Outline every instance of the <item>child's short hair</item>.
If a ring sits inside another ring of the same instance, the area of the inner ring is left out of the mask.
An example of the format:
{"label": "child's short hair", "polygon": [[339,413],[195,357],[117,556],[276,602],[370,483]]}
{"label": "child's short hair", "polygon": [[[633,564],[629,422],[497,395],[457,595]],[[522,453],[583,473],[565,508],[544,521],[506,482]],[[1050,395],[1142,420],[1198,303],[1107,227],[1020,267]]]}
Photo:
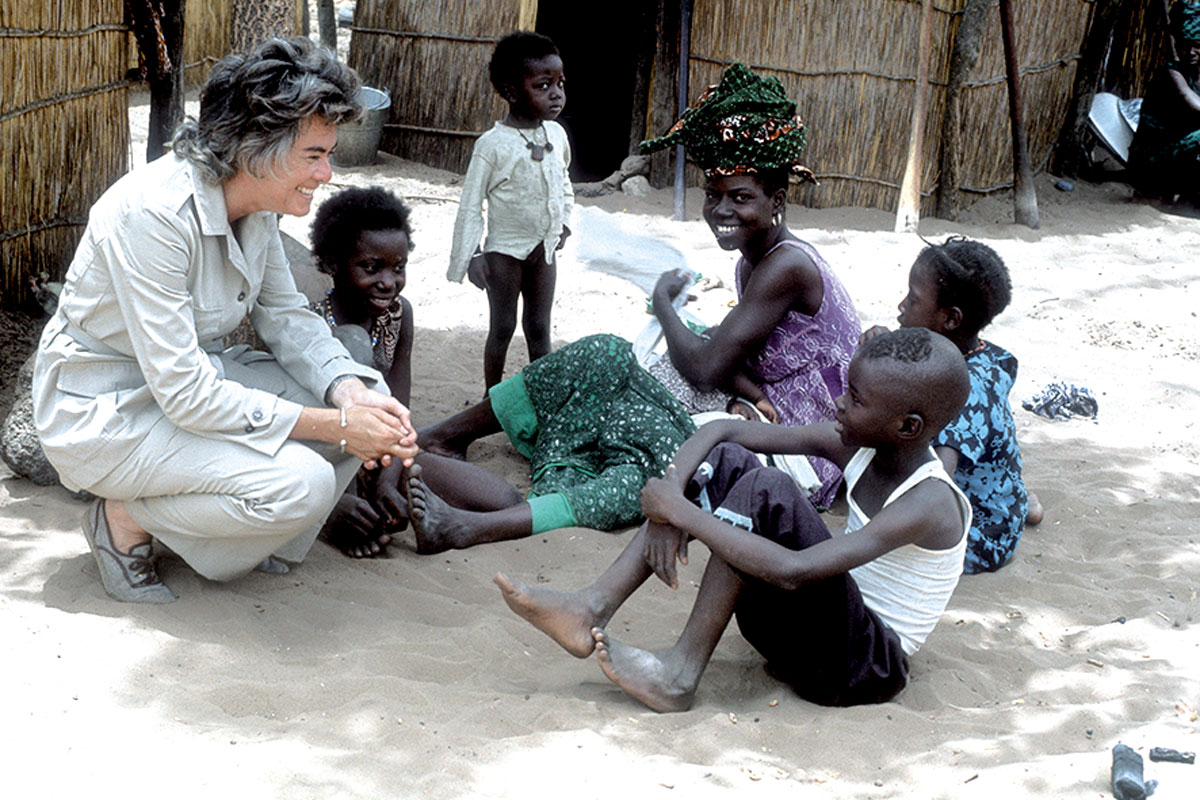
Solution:
{"label": "child's short hair", "polygon": [[970,380],[965,360],[956,346],[943,336],[923,327],[903,328],[876,336],[867,341],[856,353],[855,359],[874,360],[886,359],[904,366],[897,370],[890,384],[899,413],[918,413],[923,417],[931,437],[960,413],[970,393]]}
{"label": "child's short hair", "polygon": [[940,244],[930,244],[918,255],[918,260],[926,264],[932,269],[938,288],[937,305],[942,308],[956,306],[963,312],[964,327],[971,333],[977,333],[1006,308],[1011,299],[1011,284],[1008,270],[999,255],[987,245],[961,236],[952,236]]}
{"label": "child's short hair", "polygon": [[362,232],[373,230],[403,230],[411,248],[412,240],[409,209],[395,194],[379,187],[354,187],[340,191],[320,206],[311,227],[311,243],[318,270],[333,275],[338,266],[352,258]]}
{"label": "child's short hair", "polygon": [[529,31],[516,31],[500,39],[493,52],[489,65],[489,77],[496,91],[503,97],[508,87],[520,84],[524,77],[525,65],[527,61],[539,59],[552,55],[559,55],[559,50],[551,39],[541,34]]}

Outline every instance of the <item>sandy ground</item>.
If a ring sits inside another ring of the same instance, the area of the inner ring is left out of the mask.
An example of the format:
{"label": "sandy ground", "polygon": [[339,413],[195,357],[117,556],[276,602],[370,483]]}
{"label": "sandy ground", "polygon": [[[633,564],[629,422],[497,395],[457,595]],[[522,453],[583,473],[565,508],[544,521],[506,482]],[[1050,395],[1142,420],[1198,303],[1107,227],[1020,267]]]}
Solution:
{"label": "sandy ground", "polygon": [[[893,702],[873,707],[829,710],[806,703],[764,674],[760,659],[733,629],[722,639],[691,712],[661,717],[625,696],[592,663],[574,660],[509,612],[490,579],[498,569],[527,582],[567,589],[586,583],[619,552],[630,536],[573,529],[464,552],[424,558],[397,547],[386,560],[352,561],[320,542],[302,567],[284,578],[257,574],[224,586],[199,579],[177,560],[164,563],[163,575],[182,600],[166,607],[121,606],[105,597],[79,527],[83,504],[0,472],[0,638],[5,644],[0,740],[6,795],[60,797],[76,791],[103,798],[148,791],[171,797],[369,798],[701,797],[739,791],[755,797],[1091,798],[1108,796],[1109,751],[1116,742],[1196,751],[1200,682],[1198,491],[1200,223],[1129,202],[1124,186],[1081,186],[1068,195],[1038,180],[1043,228],[1013,227],[1006,197],[978,203],[956,224],[927,219],[920,230],[928,238],[960,233],[986,240],[1005,257],[1014,278],[1014,303],[986,334],[1021,359],[1014,405],[1055,379],[1087,385],[1099,399],[1098,421],[1050,422],[1017,410],[1027,481],[1048,507],[1044,524],[1027,532],[1013,563],[997,574],[964,578],[941,623],[913,661],[910,687]],[[487,309],[481,292],[443,280],[458,187],[450,174],[385,156],[376,167],[340,170],[335,185],[384,184],[410,199],[416,228],[407,290],[415,310],[414,416],[426,423],[477,400]],[[920,240],[891,232],[891,215],[862,209],[792,209],[791,229],[820,248],[851,291],[865,324],[891,323]],[[563,254],[555,312],[557,344],[600,330],[633,337],[646,322],[641,290],[580,260],[597,245],[583,231]],[[729,300],[733,258],[716,247],[690,194],[688,222],[669,220],[670,192],[639,200],[617,195],[590,202],[589,215],[670,244],[694,267],[725,284],[700,295],[700,306],[718,314]],[[676,592],[649,583],[616,617],[611,628],[629,642],[654,648],[669,643],[685,618],[705,561],[699,547]],[[527,487],[525,465],[500,436],[474,446],[470,458]],[[1146,763],[1162,798],[1193,797],[1198,767]],[[304,241],[309,220],[285,219],[285,230]],[[524,363],[519,334],[510,357],[510,372]]]}

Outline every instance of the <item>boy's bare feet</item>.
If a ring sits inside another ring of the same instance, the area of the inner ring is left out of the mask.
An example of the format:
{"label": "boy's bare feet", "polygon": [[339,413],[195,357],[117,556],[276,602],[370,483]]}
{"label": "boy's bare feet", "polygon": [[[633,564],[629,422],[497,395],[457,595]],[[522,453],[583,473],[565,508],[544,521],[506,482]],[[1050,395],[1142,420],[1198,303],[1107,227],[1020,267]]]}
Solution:
{"label": "boy's bare feet", "polygon": [[568,593],[528,586],[511,580],[501,573],[497,573],[492,580],[500,589],[506,603],[512,611],[548,636],[575,657],[584,658],[590,655],[596,647],[591,631],[593,626],[599,622],[598,616],[579,593]]}
{"label": "boy's bare feet", "polygon": [[598,659],[602,670],[609,679],[631,696],[658,712],[685,711],[693,705],[696,684],[687,685],[679,681],[681,666],[673,663],[668,650],[668,656],[663,657],[642,649],[623,644],[607,635],[604,629],[597,627],[592,629]]}
{"label": "boy's bare feet", "polygon": [[417,463],[402,471],[401,483],[408,505],[410,521],[416,541],[417,552],[421,554],[431,554],[445,551],[460,546],[460,534],[466,533],[460,523],[463,513],[442,501],[422,480],[422,467]]}

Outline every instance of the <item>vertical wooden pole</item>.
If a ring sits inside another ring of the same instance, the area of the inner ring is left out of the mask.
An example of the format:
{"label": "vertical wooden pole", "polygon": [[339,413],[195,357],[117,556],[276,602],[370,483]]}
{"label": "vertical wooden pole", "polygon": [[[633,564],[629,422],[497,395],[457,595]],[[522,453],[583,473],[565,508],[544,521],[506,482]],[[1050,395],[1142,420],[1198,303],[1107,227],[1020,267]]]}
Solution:
{"label": "vertical wooden pole", "polygon": [[924,127],[928,86],[929,56],[932,20],[932,0],[923,0],[918,47],[918,61],[914,91],[913,110],[906,165],[899,196],[895,227],[896,232],[915,232],[919,223],[920,211],[920,192]]}
{"label": "vertical wooden pole", "polygon": [[1029,161],[1023,118],[1020,84],[1012,11],[1012,0],[1000,0],[1000,14],[1008,83],[1014,171],[1014,221],[1033,229],[1041,227],[1031,165]]}
{"label": "vertical wooden pole", "polygon": [[[184,25],[186,0],[168,0],[163,5],[162,33],[166,48],[169,66],[158,62],[156,55],[147,59],[150,103],[146,157],[149,162],[163,155],[175,132],[184,119],[184,59]],[[147,52],[156,52],[152,45]]]}
{"label": "vertical wooden pole", "polygon": [[336,10],[334,6],[334,0],[318,0],[317,9],[319,39],[322,46],[333,52],[337,53],[337,29]]}
{"label": "vertical wooden pole", "polygon": [[948,220],[955,220],[961,205],[959,185],[961,109],[962,87],[978,61],[992,0],[967,0],[956,33],[950,62],[940,154],[939,179],[935,216]]}
{"label": "vertical wooden pole", "polygon": [[[677,102],[678,114],[681,117],[688,107],[688,87],[690,64],[690,33],[692,14],[692,0],[681,0],[680,43],[678,90]],[[682,221],[685,217],[686,210],[685,163],[685,155],[683,145],[677,145],[675,149],[675,165],[673,194],[675,219]]]}

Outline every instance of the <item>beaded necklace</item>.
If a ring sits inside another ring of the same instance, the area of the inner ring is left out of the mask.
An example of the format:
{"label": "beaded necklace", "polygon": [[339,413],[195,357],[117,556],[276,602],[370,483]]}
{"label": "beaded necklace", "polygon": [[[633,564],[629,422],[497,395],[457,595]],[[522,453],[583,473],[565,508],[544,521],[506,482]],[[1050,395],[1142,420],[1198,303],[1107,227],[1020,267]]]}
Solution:
{"label": "beaded necklace", "polygon": [[[391,367],[398,338],[403,306],[397,298],[386,312],[374,318],[371,325],[370,334],[376,368],[386,373]],[[314,305],[314,310],[322,316],[332,329],[339,326],[332,309],[332,297],[333,289],[329,289],[325,297]]]}

